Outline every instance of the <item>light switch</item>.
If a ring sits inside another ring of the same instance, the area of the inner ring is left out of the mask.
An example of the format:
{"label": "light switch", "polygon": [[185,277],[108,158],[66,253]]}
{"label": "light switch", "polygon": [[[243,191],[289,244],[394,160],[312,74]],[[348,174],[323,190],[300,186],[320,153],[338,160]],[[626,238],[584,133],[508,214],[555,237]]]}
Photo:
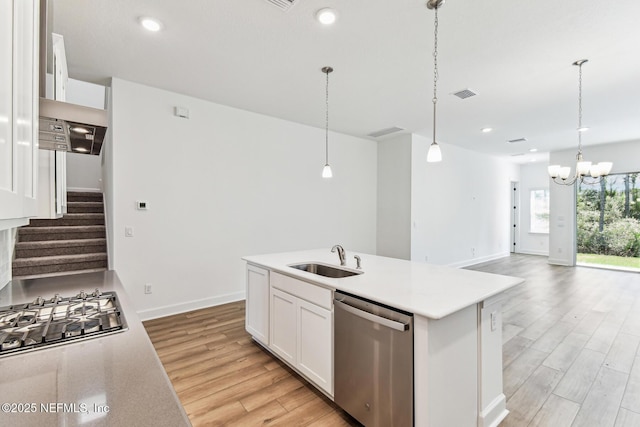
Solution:
{"label": "light switch", "polygon": [[125,237],[133,237],[134,235],[133,227],[129,226],[128,226],[126,227],[125,228]]}
{"label": "light switch", "polygon": [[490,316],[491,318],[491,331],[495,331],[497,329],[497,325],[498,315],[497,311],[493,311],[495,312],[491,312]]}

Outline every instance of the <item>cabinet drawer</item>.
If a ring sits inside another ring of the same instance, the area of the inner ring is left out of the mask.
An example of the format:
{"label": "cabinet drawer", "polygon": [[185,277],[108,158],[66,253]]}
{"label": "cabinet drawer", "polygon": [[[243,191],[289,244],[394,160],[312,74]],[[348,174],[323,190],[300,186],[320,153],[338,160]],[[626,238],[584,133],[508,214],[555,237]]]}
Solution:
{"label": "cabinet drawer", "polygon": [[331,310],[332,306],[332,291],[317,285],[314,285],[273,271],[270,276],[270,284],[274,287],[324,308]]}

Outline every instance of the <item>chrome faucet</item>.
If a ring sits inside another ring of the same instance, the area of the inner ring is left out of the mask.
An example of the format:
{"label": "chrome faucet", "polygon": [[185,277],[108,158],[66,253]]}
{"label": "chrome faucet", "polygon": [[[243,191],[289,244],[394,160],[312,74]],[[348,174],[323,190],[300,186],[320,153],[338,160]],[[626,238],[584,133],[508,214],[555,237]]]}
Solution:
{"label": "chrome faucet", "polygon": [[361,269],[361,257],[357,255],[354,255],[355,261],[356,259],[356,265],[357,263],[356,269]]}
{"label": "chrome faucet", "polygon": [[345,252],[342,246],[340,245],[334,245],[331,250],[332,253],[336,253],[336,249],[340,260],[340,265],[342,266],[346,266],[346,257]]}

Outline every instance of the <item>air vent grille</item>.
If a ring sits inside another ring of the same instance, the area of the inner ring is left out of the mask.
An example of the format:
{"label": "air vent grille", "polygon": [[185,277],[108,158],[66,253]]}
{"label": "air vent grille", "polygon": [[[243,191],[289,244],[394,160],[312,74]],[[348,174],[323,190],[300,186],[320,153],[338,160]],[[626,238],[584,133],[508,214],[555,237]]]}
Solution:
{"label": "air vent grille", "polygon": [[521,138],[509,140],[507,142],[511,144],[515,143],[519,143],[526,142],[527,140],[528,139],[524,138],[525,137]]}
{"label": "air vent grille", "polygon": [[457,96],[458,98],[463,99],[469,98],[477,95],[477,93],[472,90],[467,88],[453,93],[453,95]]}
{"label": "air vent grille", "polygon": [[526,154],[524,153],[517,153],[515,154],[511,154],[512,157],[518,157],[523,156]]}
{"label": "air vent grille", "polygon": [[287,11],[296,4],[297,4],[299,0],[265,0],[269,3],[272,4],[282,10],[286,12]]}
{"label": "air vent grille", "polygon": [[367,135],[370,137],[377,138],[397,132],[404,130],[406,130],[402,128],[398,127],[393,126],[395,127],[392,127],[376,131],[369,134]]}

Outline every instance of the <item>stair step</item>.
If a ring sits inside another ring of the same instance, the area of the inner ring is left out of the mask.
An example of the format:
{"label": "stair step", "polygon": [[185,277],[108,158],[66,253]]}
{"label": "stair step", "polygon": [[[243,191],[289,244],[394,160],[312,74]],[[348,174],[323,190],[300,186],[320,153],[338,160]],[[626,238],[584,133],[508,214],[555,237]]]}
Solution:
{"label": "stair step", "polygon": [[89,225],[87,226],[67,226],[45,227],[25,227],[20,229],[18,235],[19,242],[29,242],[47,240],[65,240],[86,239],[105,238],[105,225]]}
{"label": "stair step", "polygon": [[107,260],[107,253],[90,253],[88,254],[78,254],[70,255],[52,256],[42,257],[24,258],[14,259],[14,267],[20,267],[42,265],[52,265],[100,260]]}
{"label": "stair step", "polygon": [[103,213],[67,213],[62,218],[54,219],[31,219],[29,226],[34,227],[68,226],[79,225],[105,225],[105,218]]}
{"label": "stair step", "polygon": [[107,268],[107,253],[91,253],[89,254],[83,254],[26,258],[19,258],[14,260],[12,269],[14,277],[21,277],[31,275],[72,271],[101,268]]}
{"label": "stair step", "polygon": [[53,272],[37,274],[31,274],[19,276],[12,275],[14,280],[19,279],[19,280],[39,278],[48,277],[62,276],[87,273],[96,272],[106,271],[108,269],[105,267],[101,268],[91,268],[83,270],[76,270]]}
{"label": "stair step", "polygon": [[100,238],[96,239],[53,240],[23,242],[18,242],[15,246],[15,253],[16,259],[21,258],[41,257],[45,256],[64,255],[91,253],[106,252],[106,238]]}
{"label": "stair step", "polygon": [[102,202],[103,196],[101,192],[67,192],[67,201],[70,202],[96,201]]}
{"label": "stair step", "polygon": [[104,210],[102,201],[98,202],[89,201],[91,202],[84,201],[80,202],[71,202],[67,201],[67,213],[103,213]]}

